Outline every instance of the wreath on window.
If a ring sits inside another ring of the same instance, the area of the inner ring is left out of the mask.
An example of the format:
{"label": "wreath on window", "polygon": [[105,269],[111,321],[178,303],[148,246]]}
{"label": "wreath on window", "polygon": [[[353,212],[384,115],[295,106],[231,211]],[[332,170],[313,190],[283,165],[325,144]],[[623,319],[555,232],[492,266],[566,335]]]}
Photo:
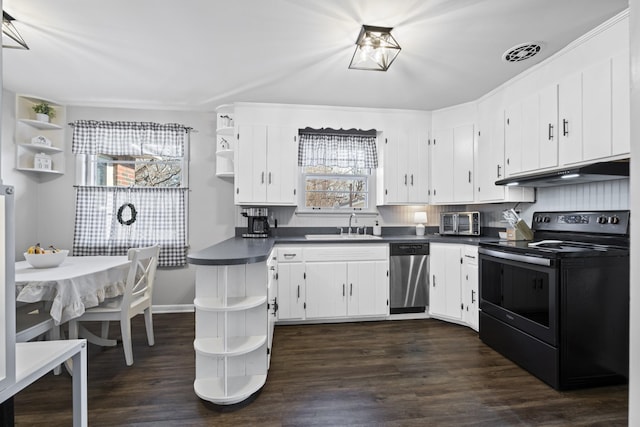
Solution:
{"label": "wreath on window", "polygon": [[[118,209],[117,216],[118,222],[122,225],[130,226],[132,224],[136,221],[137,211],[135,207],[132,203],[125,203]],[[123,220],[123,215],[122,215],[125,209],[125,208],[129,208],[130,212],[130,217],[127,221]]]}

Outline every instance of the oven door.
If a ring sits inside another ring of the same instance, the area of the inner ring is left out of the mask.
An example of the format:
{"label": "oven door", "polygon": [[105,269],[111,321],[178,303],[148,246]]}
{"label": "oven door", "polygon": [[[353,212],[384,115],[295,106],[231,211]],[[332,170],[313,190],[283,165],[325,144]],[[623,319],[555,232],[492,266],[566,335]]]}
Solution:
{"label": "oven door", "polygon": [[483,313],[511,326],[555,347],[558,340],[558,270],[554,264],[554,260],[484,248],[479,248],[480,309]]}

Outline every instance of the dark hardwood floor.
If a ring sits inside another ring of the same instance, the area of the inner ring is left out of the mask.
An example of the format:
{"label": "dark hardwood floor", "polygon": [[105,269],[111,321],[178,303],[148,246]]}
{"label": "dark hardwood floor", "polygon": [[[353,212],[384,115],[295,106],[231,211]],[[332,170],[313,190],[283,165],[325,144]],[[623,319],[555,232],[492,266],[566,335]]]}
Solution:
{"label": "dark hardwood floor", "polygon": [[[89,347],[88,390],[89,425],[96,426],[388,426],[627,426],[628,386],[617,386],[562,392],[555,391],[483,344],[474,332],[464,327],[433,320],[417,320],[276,327],[271,367],[265,387],[248,402],[229,407],[219,407],[200,400],[193,391],[194,370],[194,314],[155,314],[156,346],[147,347],[142,316],[134,320],[134,366],[126,367],[121,344],[114,348]],[[16,426],[71,426],[71,378],[65,373],[59,376],[49,374],[14,397]],[[118,336],[115,324],[111,335]]]}

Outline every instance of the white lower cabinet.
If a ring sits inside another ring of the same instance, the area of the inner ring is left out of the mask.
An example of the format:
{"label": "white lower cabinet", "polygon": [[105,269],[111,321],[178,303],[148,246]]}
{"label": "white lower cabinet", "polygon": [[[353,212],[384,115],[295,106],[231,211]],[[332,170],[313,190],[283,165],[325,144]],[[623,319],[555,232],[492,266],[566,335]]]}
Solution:
{"label": "white lower cabinet", "polygon": [[479,305],[478,301],[479,281],[478,256],[478,248],[470,245],[465,245],[462,250],[462,268],[461,272],[462,288],[462,321],[474,330],[479,331]]}
{"label": "white lower cabinet", "polygon": [[[388,315],[388,245],[369,244],[365,245],[305,245],[302,250],[302,262],[278,262],[279,321],[364,318],[369,317],[384,317]],[[279,251],[279,260],[287,253],[293,259],[299,248],[281,247]]]}
{"label": "white lower cabinet", "polygon": [[268,350],[267,267],[265,262],[236,265],[198,265],[196,269],[196,297],[194,301],[196,322],[194,347],[196,356],[195,392],[201,399],[222,405],[234,404],[243,401],[261,388],[266,380],[268,365]]}
{"label": "white lower cabinet", "polygon": [[477,246],[446,243],[430,243],[430,271],[432,275],[429,296],[429,316],[466,325],[478,331],[478,305],[477,301],[478,287]]}
{"label": "white lower cabinet", "polygon": [[302,259],[302,247],[280,247],[276,248],[277,254],[277,275],[278,301],[278,320],[303,320],[305,317],[305,266]]}

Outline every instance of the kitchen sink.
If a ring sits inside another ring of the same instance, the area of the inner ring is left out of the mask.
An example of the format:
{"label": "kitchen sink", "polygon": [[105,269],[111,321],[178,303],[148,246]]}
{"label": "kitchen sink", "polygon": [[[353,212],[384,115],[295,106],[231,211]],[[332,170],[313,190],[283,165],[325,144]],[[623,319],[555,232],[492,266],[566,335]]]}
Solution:
{"label": "kitchen sink", "polygon": [[304,236],[308,240],[377,240],[382,238],[380,236],[376,236],[364,234],[340,234],[309,234]]}

